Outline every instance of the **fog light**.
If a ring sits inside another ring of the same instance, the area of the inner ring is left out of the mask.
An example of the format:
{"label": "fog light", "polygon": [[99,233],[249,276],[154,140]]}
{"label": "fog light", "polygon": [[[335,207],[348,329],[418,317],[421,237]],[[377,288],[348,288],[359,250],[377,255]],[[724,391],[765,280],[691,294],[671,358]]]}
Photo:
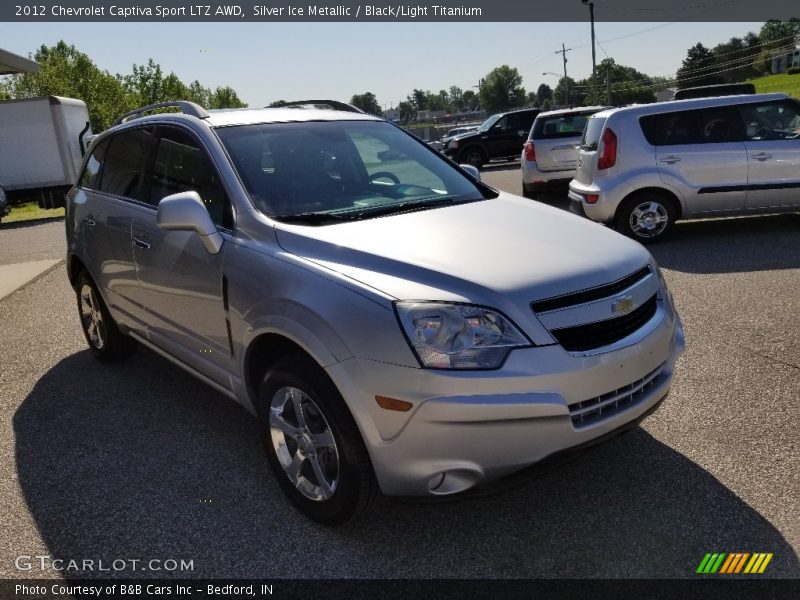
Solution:
{"label": "fog light", "polygon": [[599,197],[599,195],[593,194],[587,194],[583,197],[585,197],[586,202],[590,204],[594,204],[598,201]]}

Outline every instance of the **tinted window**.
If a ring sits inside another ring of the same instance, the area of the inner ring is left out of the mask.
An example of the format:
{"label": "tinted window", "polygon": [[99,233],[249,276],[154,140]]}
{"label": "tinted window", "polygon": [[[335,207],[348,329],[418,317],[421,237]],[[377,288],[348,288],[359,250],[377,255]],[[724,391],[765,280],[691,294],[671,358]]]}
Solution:
{"label": "tinted window", "polygon": [[648,116],[640,118],[640,124],[645,137],[650,144],[658,146],[688,144],[721,143],[743,141],[745,132],[742,119],[736,107],[715,107],[706,109],[683,111]]}
{"label": "tinted window", "polygon": [[588,114],[565,114],[563,115],[556,115],[539,117],[534,123],[531,135],[531,139],[552,139],[574,137],[581,136],[589,116]]}
{"label": "tinted window", "polygon": [[789,101],[779,101],[759,104],[744,105],[740,109],[745,123],[747,139],[752,141],[767,140],[795,139],[800,137],[800,103]]}
{"label": "tinted window", "polygon": [[113,136],[105,156],[100,183],[100,189],[104,192],[139,200],[143,200],[142,187],[142,177],[153,136],[152,128],[140,128],[121,132]]}
{"label": "tinted window", "polygon": [[585,128],[581,144],[584,149],[592,151],[597,150],[600,138],[606,119],[594,117],[590,118]]}
{"label": "tinted window", "polygon": [[395,126],[382,122],[360,121],[331,121],[302,123],[253,125],[219,128],[218,132],[255,206],[267,215],[279,217],[308,214],[333,215],[345,218],[366,218],[371,214],[396,207],[406,210],[418,203],[425,205],[484,199],[481,190],[450,163]]}
{"label": "tinted window", "polygon": [[106,139],[101,142],[96,146],[88,160],[79,180],[81,187],[92,189],[100,189],[100,176],[102,167],[110,140]]}
{"label": "tinted window", "polygon": [[160,128],[160,137],[152,169],[150,173],[148,203],[156,206],[163,197],[185,191],[196,191],[203,201],[216,225],[232,228],[232,217],[229,202],[217,174],[205,152],[191,134],[178,128]]}

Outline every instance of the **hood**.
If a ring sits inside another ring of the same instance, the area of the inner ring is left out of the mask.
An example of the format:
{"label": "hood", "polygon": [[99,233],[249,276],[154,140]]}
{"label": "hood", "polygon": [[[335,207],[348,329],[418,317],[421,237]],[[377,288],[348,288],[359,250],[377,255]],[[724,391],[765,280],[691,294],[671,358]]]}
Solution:
{"label": "hood", "polygon": [[331,269],[395,299],[463,301],[491,306],[511,314],[524,309],[528,315],[530,302],[609,283],[632,273],[649,262],[651,256],[641,245],[601,225],[541,203],[502,193],[497,198],[354,222],[315,227],[279,224],[276,229],[277,240],[284,250]]}

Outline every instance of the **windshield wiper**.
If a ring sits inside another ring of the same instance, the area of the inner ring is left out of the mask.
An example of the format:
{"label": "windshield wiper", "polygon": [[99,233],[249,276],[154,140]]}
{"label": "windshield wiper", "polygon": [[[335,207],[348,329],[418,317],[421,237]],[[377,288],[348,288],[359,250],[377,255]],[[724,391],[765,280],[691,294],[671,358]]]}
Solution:
{"label": "windshield wiper", "polygon": [[355,220],[356,217],[349,215],[336,214],[320,212],[308,212],[288,215],[273,215],[271,218],[278,221],[288,223],[295,223],[313,225],[321,225],[331,223],[350,221]]}
{"label": "windshield wiper", "polygon": [[449,197],[450,198],[432,198],[427,200],[409,201],[393,204],[380,206],[369,209],[362,210],[354,214],[357,218],[369,218],[394,214],[413,212],[439,206],[475,201],[471,199],[467,200]]}

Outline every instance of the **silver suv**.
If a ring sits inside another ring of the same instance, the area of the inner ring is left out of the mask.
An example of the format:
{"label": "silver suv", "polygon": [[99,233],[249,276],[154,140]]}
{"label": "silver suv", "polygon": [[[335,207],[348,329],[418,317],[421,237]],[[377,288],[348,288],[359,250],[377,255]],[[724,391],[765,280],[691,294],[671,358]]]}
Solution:
{"label": "silver suv", "polygon": [[652,242],[664,237],[677,219],[681,219],[792,211],[800,210],[800,102],[782,94],[767,94],[686,100],[614,109],[596,114],[588,121],[579,153],[579,165],[569,193],[573,210],[596,221],[613,224],[622,232],[642,242]]}
{"label": "silver suv", "polygon": [[439,496],[455,494],[512,473],[553,454],[592,442],[639,422],[666,397],[683,343],[682,329],[658,267],[644,247],[574,215],[489,188],[397,126],[332,101],[323,102],[340,110],[294,107],[208,111],[190,103],[175,103],[183,112],[142,116],[145,108],[96,137],[67,204],[68,269],[88,345],[101,361],[125,358],[137,342],[166,357],[257,415],[265,433],[268,462],[288,497],[305,513],[322,523],[338,524],[362,513],[376,495]]}

